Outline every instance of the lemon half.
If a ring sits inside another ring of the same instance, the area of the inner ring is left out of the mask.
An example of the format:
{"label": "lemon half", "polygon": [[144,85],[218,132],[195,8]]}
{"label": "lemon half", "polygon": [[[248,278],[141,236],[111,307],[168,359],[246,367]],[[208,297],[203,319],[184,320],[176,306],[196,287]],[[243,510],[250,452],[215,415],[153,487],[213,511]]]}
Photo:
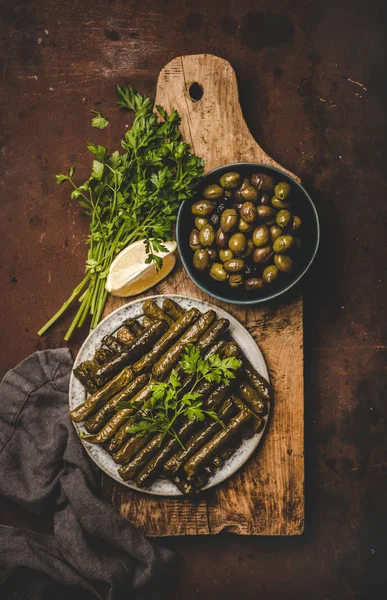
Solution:
{"label": "lemon half", "polygon": [[164,242],[163,245],[169,250],[165,253],[159,252],[155,253],[163,259],[163,265],[157,272],[155,263],[149,264],[145,263],[147,256],[144,240],[139,240],[123,249],[117,256],[112,263],[106,281],[106,289],[111,295],[121,297],[134,296],[152,287],[158,283],[170,273],[176,262],[176,241]]}

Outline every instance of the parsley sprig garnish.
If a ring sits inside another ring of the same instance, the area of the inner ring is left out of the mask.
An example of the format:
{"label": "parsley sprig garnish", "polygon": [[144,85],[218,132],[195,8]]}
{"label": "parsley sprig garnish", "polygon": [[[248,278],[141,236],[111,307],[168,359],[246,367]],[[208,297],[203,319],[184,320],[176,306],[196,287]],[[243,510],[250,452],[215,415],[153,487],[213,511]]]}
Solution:
{"label": "parsley sprig garnish", "polygon": [[[155,113],[152,99],[137,93],[133,88],[117,86],[118,106],[133,111],[135,116],[132,127],[126,131],[121,143],[123,153],[116,151],[110,154],[104,146],[89,143],[88,148],[93,156],[91,173],[88,179],[79,185],[75,180],[75,166],[70,167],[68,174],[60,174],[55,178],[58,184],[65,182],[74,187],[70,197],[79,203],[90,220],[85,276],[59,310],[38,333],[42,335],[67,309],[74,300],[78,298],[80,306],[65,336],[66,341],[70,338],[75,328],[82,326],[87,317],[91,316],[91,329],[95,328],[101,318],[107,295],[105,284],[110,266],[116,255],[126,246],[140,239],[145,239],[148,264],[154,263],[159,269],[162,265],[162,258],[156,254],[166,250],[163,242],[171,239],[179,205],[184,199],[192,197],[194,185],[203,172],[203,160],[189,152],[189,145],[181,141],[179,128],[180,118],[176,110],[172,110],[169,115],[160,105]],[[98,113],[93,119],[93,125],[102,129],[108,122]]]}
{"label": "parsley sprig garnish", "polygon": [[181,378],[176,369],[172,369],[168,382],[158,382],[153,385],[151,398],[145,404],[146,411],[141,411],[135,415],[133,424],[127,428],[128,432],[142,436],[153,434],[161,434],[161,441],[168,435],[176,439],[182,448],[185,448],[174,427],[176,420],[180,417],[185,417],[191,421],[202,421],[208,417],[218,422],[224,427],[223,423],[214,410],[208,410],[203,407],[202,395],[196,391],[200,383],[204,380],[211,382],[229,384],[231,379],[235,379],[235,371],[241,367],[241,361],[234,357],[222,358],[217,354],[212,355],[206,359],[202,358],[199,349],[192,345],[188,345],[179,363],[183,373],[194,376],[192,384],[188,391],[181,396],[182,385]]}

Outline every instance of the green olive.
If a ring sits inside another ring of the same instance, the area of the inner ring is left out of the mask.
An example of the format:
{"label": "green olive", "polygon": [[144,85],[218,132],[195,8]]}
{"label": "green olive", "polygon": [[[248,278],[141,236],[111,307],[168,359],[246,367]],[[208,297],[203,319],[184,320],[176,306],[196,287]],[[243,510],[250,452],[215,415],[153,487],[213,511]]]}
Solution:
{"label": "green olive", "polygon": [[300,228],[302,224],[302,221],[300,217],[296,215],[294,215],[293,218],[293,222],[290,229],[293,232],[298,231]]}
{"label": "green olive", "polygon": [[256,220],[257,216],[257,207],[252,202],[248,201],[247,201],[242,204],[242,205],[240,209],[240,214],[244,221],[248,223],[252,223]]}
{"label": "green olive", "polygon": [[257,208],[257,214],[259,219],[264,220],[269,220],[274,218],[275,216],[275,212],[273,208],[269,206],[263,205],[259,205]]}
{"label": "green olive", "polygon": [[286,200],[289,195],[291,191],[291,187],[289,183],[285,182],[281,182],[276,185],[274,189],[274,193],[277,198],[281,200]]}
{"label": "green olive", "polygon": [[208,219],[203,217],[196,217],[195,220],[195,226],[199,231],[208,223]]}
{"label": "green olive", "polygon": [[227,190],[236,188],[240,183],[241,179],[241,175],[239,173],[235,172],[227,172],[220,178],[219,182],[222,187]]}
{"label": "green olive", "polygon": [[275,265],[279,271],[286,273],[290,273],[292,271],[293,267],[293,261],[289,256],[282,254],[275,254],[274,257],[274,261]]}
{"label": "green olive", "polygon": [[267,246],[256,248],[255,249],[252,256],[254,263],[263,265],[268,264],[271,260],[273,256],[273,250],[271,245],[267,245]]}
{"label": "green olive", "polygon": [[207,250],[203,249],[199,249],[194,252],[193,259],[193,264],[196,269],[199,270],[203,271],[204,270],[208,267],[210,260],[209,254],[208,254]]}
{"label": "green olive", "polygon": [[294,238],[290,235],[281,235],[275,240],[273,244],[273,248],[275,253],[282,253],[292,247],[294,243]]}
{"label": "green olive", "polygon": [[225,198],[230,199],[234,197],[234,194],[232,190],[225,190],[224,194]]}
{"label": "green olive", "polygon": [[281,228],[276,225],[272,225],[270,228],[270,234],[272,243],[273,242],[280,236],[283,235],[283,232]]}
{"label": "green olive", "polygon": [[225,270],[224,269],[222,264],[217,262],[213,262],[211,266],[209,271],[209,275],[214,279],[217,281],[225,281],[227,278],[227,274]]}
{"label": "green olive", "polygon": [[194,251],[200,249],[201,246],[199,236],[199,232],[197,229],[193,229],[190,235],[189,242],[190,248]]}
{"label": "green olive", "polygon": [[214,241],[215,237],[215,233],[213,227],[209,224],[207,224],[200,230],[199,235],[199,240],[201,245],[205,247],[208,247],[212,245]]}
{"label": "green olive", "polygon": [[219,257],[220,259],[223,263],[229,260],[230,260],[234,257],[233,253],[230,249],[227,249],[223,250],[219,250]]}
{"label": "green olive", "polygon": [[268,226],[271,226],[275,224],[275,219],[271,219],[267,221],[264,223]]}
{"label": "green olive", "polygon": [[253,230],[255,226],[254,223],[249,223],[247,222],[242,218],[239,219],[238,227],[239,231],[240,231],[243,233],[249,232]]}
{"label": "green olive", "polygon": [[242,199],[245,200],[253,202],[257,202],[258,198],[258,193],[254,186],[253,186],[249,184],[242,186],[240,193]]}
{"label": "green olive", "polygon": [[242,271],[245,265],[244,261],[241,259],[237,258],[233,258],[233,259],[226,261],[223,266],[225,271],[229,273],[238,273]]}
{"label": "green olive", "polygon": [[223,194],[224,191],[222,187],[216,184],[213,184],[208,186],[204,189],[203,194],[204,198],[211,200],[214,199],[220,198]]}
{"label": "green olive", "polygon": [[265,246],[269,243],[270,239],[270,235],[268,227],[265,225],[259,225],[254,231],[252,236],[252,240],[255,246],[260,247]]}
{"label": "green olive", "polygon": [[276,209],[276,210],[285,209],[289,209],[291,205],[291,203],[290,202],[286,202],[279,199],[274,196],[273,195],[271,202],[272,207]]}
{"label": "green olive", "polygon": [[250,277],[252,278],[247,279],[245,283],[245,289],[248,291],[254,291],[262,289],[264,287],[265,283],[264,279],[255,277]]}
{"label": "green olive", "polygon": [[228,247],[229,237],[228,235],[224,233],[222,229],[219,227],[217,231],[215,236],[215,240],[216,246],[220,249],[225,249]]}
{"label": "green olive", "polygon": [[252,175],[251,180],[252,185],[257,189],[262,192],[269,192],[273,190],[274,186],[274,180],[271,176],[264,173],[256,173]]}
{"label": "green olive", "polygon": [[278,270],[276,266],[274,265],[269,265],[264,269],[263,274],[263,279],[268,283],[272,283],[278,276]]}
{"label": "green olive", "polygon": [[276,223],[279,227],[284,228],[288,227],[289,224],[292,223],[292,215],[289,210],[283,209],[278,212],[276,216]]}
{"label": "green olive", "polygon": [[238,255],[241,258],[245,258],[251,255],[254,249],[254,245],[251,239],[249,238],[247,241],[246,246],[244,251]]}
{"label": "green olive", "polygon": [[193,215],[201,217],[205,217],[211,214],[215,208],[215,204],[212,202],[206,199],[207,200],[200,200],[192,204],[191,209]]}
{"label": "green olive", "polygon": [[238,287],[241,285],[243,285],[244,281],[243,275],[239,274],[231,274],[228,281],[231,288],[232,287]]}
{"label": "green olive", "polygon": [[239,254],[243,252],[245,250],[246,246],[247,243],[246,238],[243,233],[234,233],[229,240],[228,245],[229,249],[231,249],[235,254]]}
{"label": "green olive", "polygon": [[234,230],[237,226],[238,222],[238,218],[237,211],[233,209],[226,209],[222,214],[220,220],[220,225],[224,233],[228,233]]}
{"label": "green olive", "polygon": [[215,248],[207,248],[207,251],[211,261],[212,262],[216,261],[218,257],[218,254]]}

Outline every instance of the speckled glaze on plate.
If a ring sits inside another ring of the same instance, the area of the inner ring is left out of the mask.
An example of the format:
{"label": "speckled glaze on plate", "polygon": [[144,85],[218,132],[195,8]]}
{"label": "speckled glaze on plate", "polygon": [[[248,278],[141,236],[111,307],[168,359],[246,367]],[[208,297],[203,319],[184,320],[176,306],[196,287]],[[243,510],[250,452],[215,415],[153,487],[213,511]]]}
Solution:
{"label": "speckled glaze on plate", "polygon": [[[195,307],[204,312],[210,309],[214,310],[219,318],[227,318],[230,322],[229,332],[239,345],[257,371],[268,380],[269,378],[267,368],[262,354],[258,346],[252,337],[242,325],[231,315],[222,309],[202,300],[182,295],[155,295],[133,301],[119,308],[107,316],[89,335],[83,344],[74,363],[74,368],[81,362],[92,358],[102,339],[105,335],[114,333],[121,326],[123,321],[129,318],[136,318],[142,315],[142,305],[146,300],[151,298],[160,304],[165,297],[169,297],[177,302],[185,309]],[[94,445],[82,440],[83,445],[91,458],[102,471],[123,485],[148,494],[167,496],[182,496],[181,492],[177,489],[173,483],[163,478],[159,478],[148,487],[139,488],[133,481],[123,481],[118,472],[119,467],[102,447]],[[268,413],[264,418],[265,422],[262,430],[247,440],[243,440],[241,444],[235,452],[211,478],[203,489],[208,489],[222,482],[236,472],[249,458],[260,442],[266,427],[270,409],[270,405]],[[72,374],[70,379],[69,394],[70,411],[86,400],[86,394],[82,385]],[[77,433],[84,432],[83,424],[74,423]]]}

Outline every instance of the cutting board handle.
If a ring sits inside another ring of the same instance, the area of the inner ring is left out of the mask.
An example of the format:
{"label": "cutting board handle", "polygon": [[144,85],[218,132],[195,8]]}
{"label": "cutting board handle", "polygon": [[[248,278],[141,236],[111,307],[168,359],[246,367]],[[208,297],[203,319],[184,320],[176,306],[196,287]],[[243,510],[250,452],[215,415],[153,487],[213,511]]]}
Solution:
{"label": "cutting board handle", "polygon": [[158,79],[156,101],[169,111],[175,107],[182,118],[181,128],[184,139],[191,144],[193,151],[204,159],[206,171],[227,163],[240,162],[256,162],[266,164],[282,170],[299,181],[299,178],[272,159],[257,143],[248,129],[241,110],[235,73],[229,62],[211,54],[201,54],[177,57],[167,64],[161,71]]}

